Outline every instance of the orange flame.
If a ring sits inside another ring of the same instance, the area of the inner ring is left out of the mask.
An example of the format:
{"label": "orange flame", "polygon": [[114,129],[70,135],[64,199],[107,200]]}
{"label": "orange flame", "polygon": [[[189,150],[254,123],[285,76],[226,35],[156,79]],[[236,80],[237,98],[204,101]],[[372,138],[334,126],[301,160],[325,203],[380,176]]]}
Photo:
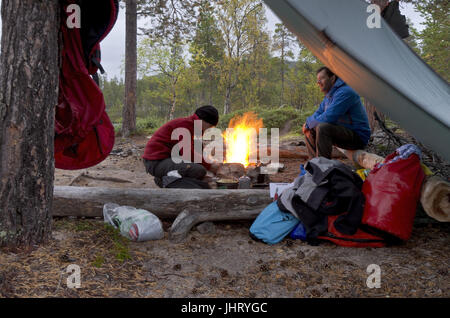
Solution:
{"label": "orange flame", "polygon": [[223,135],[226,146],[226,163],[240,163],[247,167],[250,162],[250,155],[254,153],[256,154],[257,148],[257,139],[256,137],[260,128],[263,128],[263,120],[257,117],[256,113],[248,112],[240,116],[233,117],[230,121],[227,130]]}

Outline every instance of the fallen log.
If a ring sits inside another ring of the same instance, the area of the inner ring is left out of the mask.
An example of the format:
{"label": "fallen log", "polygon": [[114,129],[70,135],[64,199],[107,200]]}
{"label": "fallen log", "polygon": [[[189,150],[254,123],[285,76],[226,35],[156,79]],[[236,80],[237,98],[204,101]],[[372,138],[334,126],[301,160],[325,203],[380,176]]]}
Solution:
{"label": "fallen log", "polygon": [[336,148],[340,151],[350,160],[356,165],[365,169],[373,169],[376,164],[384,162],[384,158],[376,154],[365,152],[367,151],[359,150],[349,150],[338,148]]}
{"label": "fallen log", "polygon": [[147,210],[162,219],[176,219],[169,234],[172,239],[178,241],[185,237],[191,228],[197,224],[206,221],[243,220],[253,220],[272,200],[269,195],[269,190],[261,189],[241,189],[237,190],[217,189],[206,190],[186,189],[147,189],[86,187],[54,186],[53,216],[103,217],[103,204],[110,202],[122,205],[126,205]]}
{"label": "fallen log", "polygon": [[186,209],[181,212],[172,224],[169,233],[169,239],[174,242],[178,242],[182,241],[193,227],[197,224],[209,221],[220,221],[243,220],[254,220],[259,214],[270,202],[259,208],[244,211],[234,210],[225,210],[218,213],[212,213],[209,211],[205,211]]}
{"label": "fallen log", "polygon": [[[309,157],[306,147],[302,146],[298,146],[280,145],[279,150],[279,158],[294,159],[298,159],[307,160]],[[268,151],[270,154],[270,148],[269,146]]]}
{"label": "fallen log", "polygon": [[[420,202],[427,215],[440,222],[450,222],[450,183],[436,176],[428,177],[423,182],[421,191]],[[384,158],[377,155],[360,150],[348,150],[337,148],[346,155],[348,159],[352,160],[354,164],[365,169],[373,169],[376,164],[384,162]]]}
{"label": "fallen log", "polygon": [[[295,159],[308,160],[309,156],[307,148],[304,146],[282,145],[280,145],[278,150],[279,156],[279,158],[291,159]],[[333,147],[332,152],[332,157],[335,158],[345,158],[345,154],[344,154]],[[269,147],[268,147],[268,153],[270,156],[271,152],[271,148]]]}
{"label": "fallen log", "polygon": [[[53,211],[53,216],[103,217],[103,204],[111,202],[121,205],[127,205],[148,210],[161,218],[175,219],[181,211],[190,208],[195,208],[200,211],[208,211],[212,213],[222,213],[232,211],[237,212],[236,216],[242,215],[243,219],[254,217],[252,211],[267,206],[271,202],[268,189],[241,189],[237,190],[219,189],[204,190],[190,189],[155,189],[121,188],[90,187],[54,186]],[[247,215],[250,210],[250,216]]]}

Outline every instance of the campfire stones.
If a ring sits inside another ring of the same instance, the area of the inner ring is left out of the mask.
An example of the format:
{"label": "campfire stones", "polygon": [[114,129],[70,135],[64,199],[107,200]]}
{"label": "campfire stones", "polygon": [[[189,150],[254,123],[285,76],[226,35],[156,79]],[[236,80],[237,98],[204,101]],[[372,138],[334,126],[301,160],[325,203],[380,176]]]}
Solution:
{"label": "campfire stones", "polygon": [[234,179],[237,181],[241,176],[245,175],[245,166],[239,163],[224,163],[218,170],[216,174],[218,178]]}
{"label": "campfire stones", "polygon": [[251,181],[250,177],[246,176],[243,176],[239,178],[238,187],[240,189],[250,189],[251,187]]}
{"label": "campfire stones", "polygon": [[254,185],[259,185],[266,184],[269,180],[269,176],[266,174],[262,174],[261,171],[261,166],[254,165],[250,165],[247,167],[247,171],[246,175],[250,178],[254,188],[256,186]]}
{"label": "campfire stones", "polygon": [[[237,163],[224,163],[222,167],[220,167],[216,174],[218,178],[220,178],[217,182],[217,186],[220,188],[234,189],[239,188],[243,189],[246,188],[263,188],[268,186],[269,178],[268,174],[262,174],[262,165],[250,164],[246,169],[243,164]],[[239,187],[239,180],[240,182],[241,185]],[[247,179],[240,179],[244,177]],[[247,185],[248,182],[251,185]]]}

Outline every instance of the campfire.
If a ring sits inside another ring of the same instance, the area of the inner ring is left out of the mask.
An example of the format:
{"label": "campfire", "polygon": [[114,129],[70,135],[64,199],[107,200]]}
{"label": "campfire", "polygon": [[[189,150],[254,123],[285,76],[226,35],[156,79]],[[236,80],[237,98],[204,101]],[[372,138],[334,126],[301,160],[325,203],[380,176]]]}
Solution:
{"label": "campfire", "polygon": [[249,112],[240,117],[239,116],[232,118],[226,131],[223,135],[226,147],[226,156],[225,163],[241,163],[245,168],[249,166],[250,162],[250,157],[252,157],[253,163],[257,163],[257,139],[256,137],[260,128],[263,128],[263,120],[258,118],[256,114]]}
{"label": "campfire", "polygon": [[230,120],[227,130],[223,134],[225,146],[225,155],[224,164],[217,173],[218,180],[217,185],[222,188],[264,188],[268,187],[269,177],[267,174],[263,174],[261,170],[262,165],[258,158],[258,137],[259,129],[264,127],[262,119],[252,112],[247,112],[241,116],[237,116]]}

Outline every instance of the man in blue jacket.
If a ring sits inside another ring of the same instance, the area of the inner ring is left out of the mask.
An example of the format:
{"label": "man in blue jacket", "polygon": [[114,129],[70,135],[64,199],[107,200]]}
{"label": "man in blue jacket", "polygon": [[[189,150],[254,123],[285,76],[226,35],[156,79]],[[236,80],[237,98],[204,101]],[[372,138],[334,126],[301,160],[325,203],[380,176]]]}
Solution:
{"label": "man in blue jacket", "polygon": [[323,157],[331,159],[332,149],[332,145],[345,149],[355,150],[364,148],[368,143],[371,133],[367,115],[359,96],[356,92],[326,67],[321,67],[317,72],[317,83],[325,96],[319,107],[314,114],[307,118],[306,122],[303,127],[308,151],[311,157]]}

